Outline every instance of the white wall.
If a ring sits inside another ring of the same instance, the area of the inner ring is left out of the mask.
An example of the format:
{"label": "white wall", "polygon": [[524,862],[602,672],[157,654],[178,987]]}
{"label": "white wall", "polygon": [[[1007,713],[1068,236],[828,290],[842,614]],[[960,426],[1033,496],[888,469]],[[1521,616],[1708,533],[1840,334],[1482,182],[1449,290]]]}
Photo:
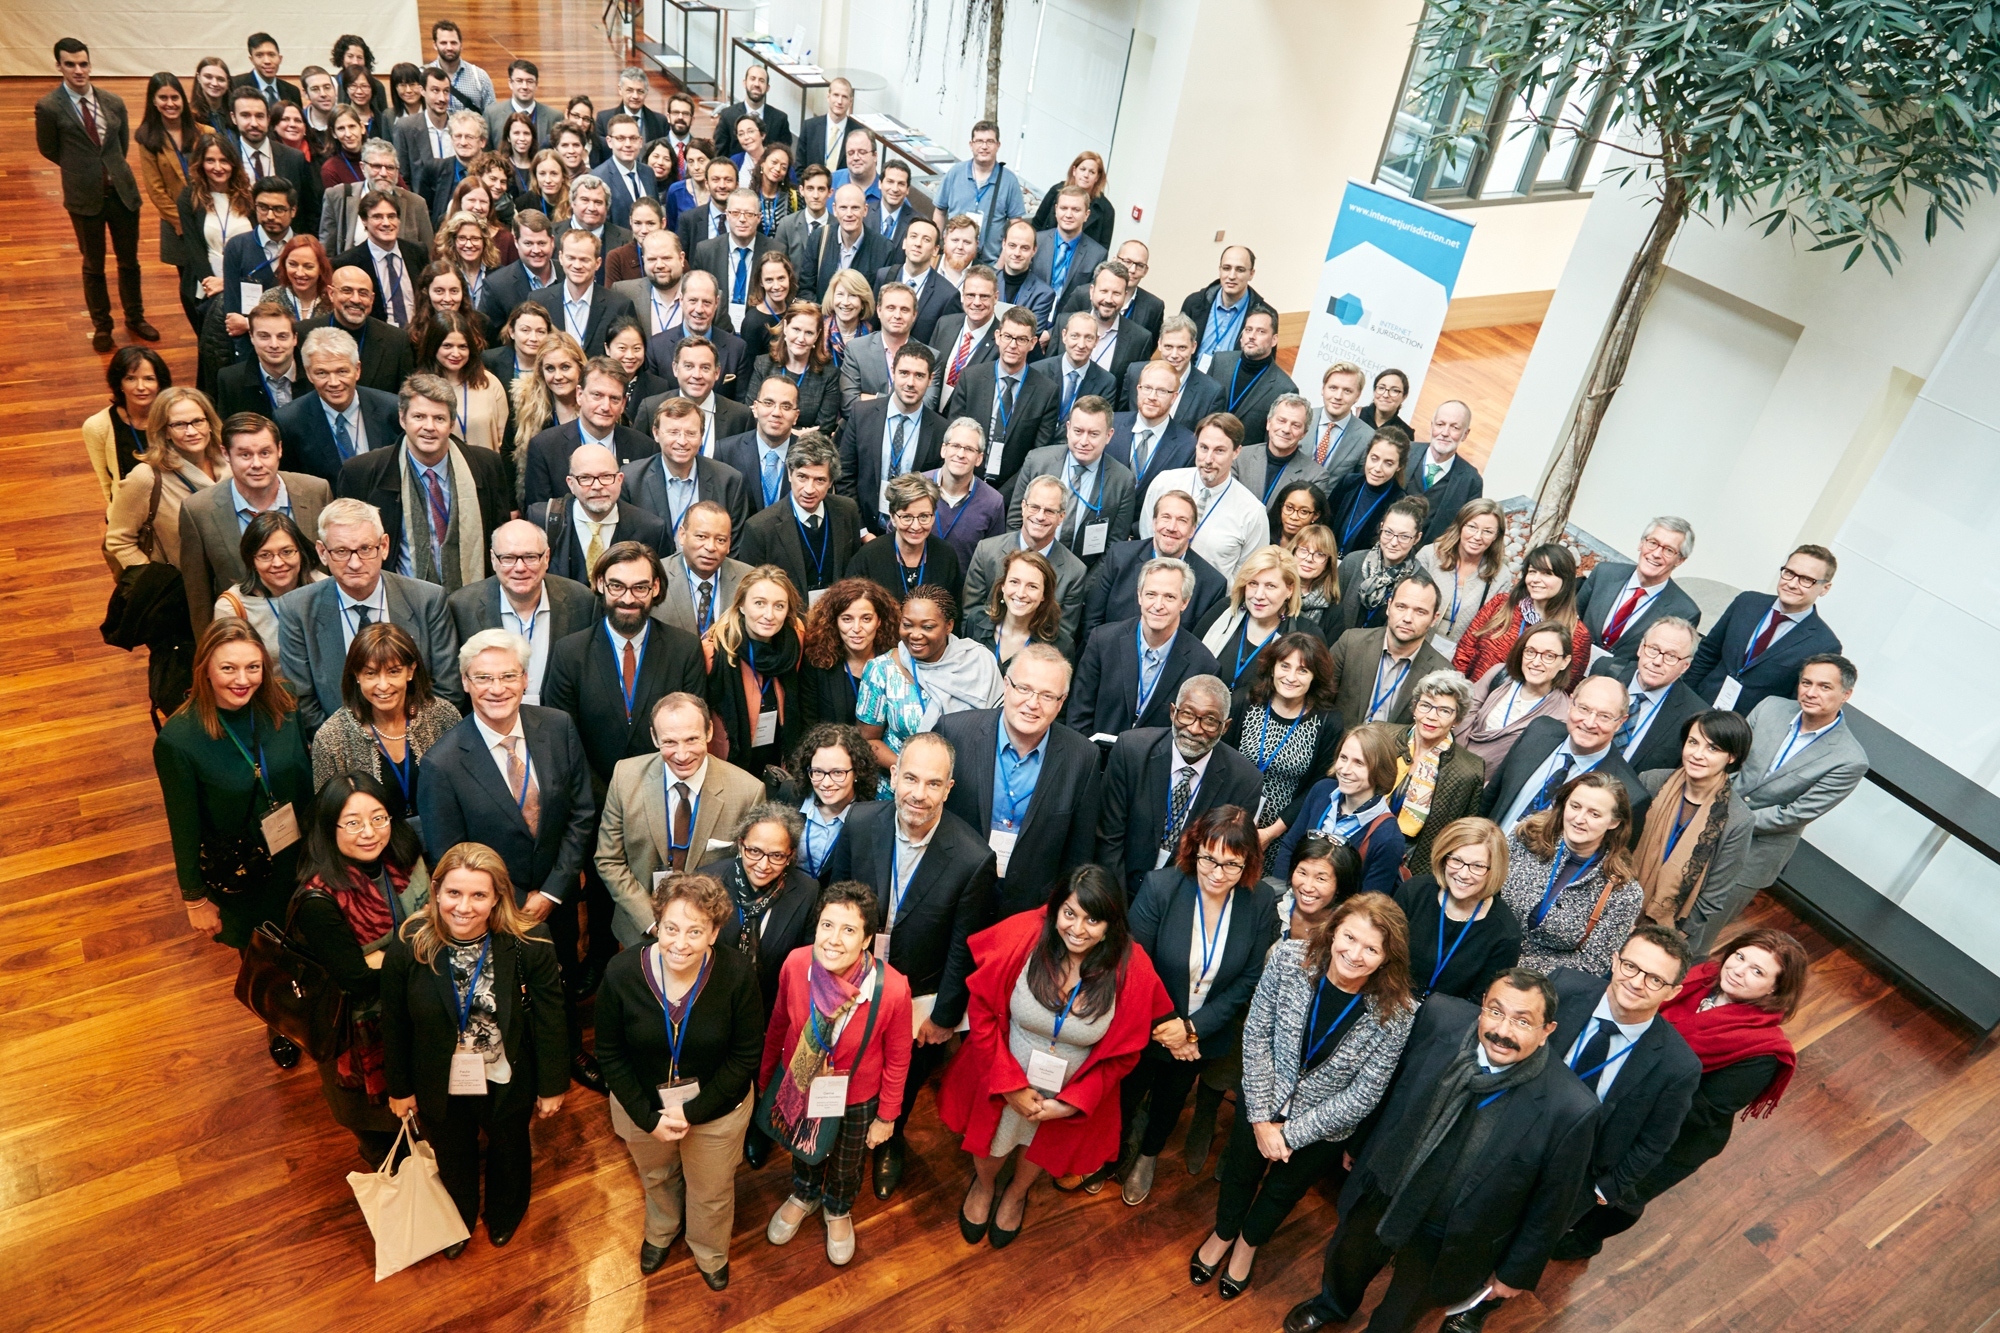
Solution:
{"label": "white wall", "polygon": [[[38,0],[0,5],[7,21],[0,23],[0,75],[55,79],[54,41],[74,35],[89,45],[95,77],[147,77],[162,69],[177,71],[186,85],[198,59],[219,54],[237,74],[250,69],[243,41],[250,32],[269,31],[285,53],[281,72],[295,80],[297,71],[308,64],[327,64],[334,39],[344,33],[365,33],[384,77],[393,62],[418,60],[420,38],[416,0],[337,0],[333,3],[271,6],[243,0],[202,0],[193,6],[170,0],[137,0],[112,6],[78,0]],[[143,107],[128,106],[135,127]]]}

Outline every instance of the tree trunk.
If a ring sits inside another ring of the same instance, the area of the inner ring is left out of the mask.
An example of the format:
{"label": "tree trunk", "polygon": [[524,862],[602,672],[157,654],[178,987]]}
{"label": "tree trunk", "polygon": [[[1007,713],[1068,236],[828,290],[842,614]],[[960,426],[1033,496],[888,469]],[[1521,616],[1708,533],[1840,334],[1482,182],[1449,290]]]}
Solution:
{"label": "tree trunk", "polygon": [[1685,190],[1678,180],[1668,176],[1650,230],[1627,270],[1611,315],[1594,355],[1585,392],[1575,411],[1560,452],[1543,479],[1532,514],[1530,544],[1559,540],[1568,521],[1577,489],[1603,421],[1624,378],[1643,316],[1664,274],[1665,257],[1689,210]]}
{"label": "tree trunk", "polygon": [[995,123],[999,121],[999,109],[1001,54],[1005,4],[1007,0],[991,0],[988,22],[984,118]]}

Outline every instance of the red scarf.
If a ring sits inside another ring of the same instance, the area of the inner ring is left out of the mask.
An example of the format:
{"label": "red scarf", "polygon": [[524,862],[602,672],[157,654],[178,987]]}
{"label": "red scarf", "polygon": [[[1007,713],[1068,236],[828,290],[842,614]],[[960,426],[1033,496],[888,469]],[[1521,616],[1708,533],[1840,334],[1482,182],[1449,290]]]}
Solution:
{"label": "red scarf", "polygon": [[1744,1109],[1743,1119],[1766,1117],[1775,1109],[1796,1069],[1797,1054],[1782,1029],[1782,1019],[1777,1013],[1744,1003],[1729,1003],[1698,1012],[1701,1002],[1712,993],[1719,977],[1720,964],[1712,961],[1698,965],[1688,973],[1679,996],[1661,1009],[1662,1016],[1678,1031],[1699,1058],[1704,1074],[1758,1056],[1775,1056],[1780,1066],[1769,1085]]}
{"label": "red scarf", "polygon": [[[351,866],[345,885],[330,885],[315,876],[310,886],[330,892],[361,947],[381,939],[396,928],[391,909],[376,881]],[[353,1034],[349,1048],[338,1056],[336,1081],[343,1087],[365,1091],[377,1105],[386,1095],[385,1053],[382,1044],[378,1018],[372,1013],[352,1016]],[[383,865],[391,892],[401,895],[411,877],[407,869],[401,870],[384,860]]]}

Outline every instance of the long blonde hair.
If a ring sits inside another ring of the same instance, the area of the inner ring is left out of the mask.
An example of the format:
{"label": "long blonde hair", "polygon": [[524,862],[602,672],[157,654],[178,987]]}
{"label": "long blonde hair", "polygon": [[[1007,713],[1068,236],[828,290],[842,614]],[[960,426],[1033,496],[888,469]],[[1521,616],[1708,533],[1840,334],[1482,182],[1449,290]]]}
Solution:
{"label": "long blonde hair", "polygon": [[512,410],[515,422],[514,451],[515,472],[523,488],[528,471],[528,448],[533,438],[554,423],[553,395],[547,388],[543,367],[550,352],[559,350],[567,352],[578,365],[578,388],[580,393],[584,369],[588,362],[582,347],[574,337],[551,320],[551,328],[532,372],[515,378],[511,385]]}
{"label": "long blonde hair", "polygon": [[747,638],[742,611],[743,604],[754,584],[768,582],[777,585],[787,598],[787,617],[795,633],[803,640],[804,624],[800,612],[804,600],[782,566],[767,564],[753,569],[742,577],[730,605],[717,620],[708,636],[725,661],[734,667],[740,660],[740,652]]}
{"label": "long blonde hair", "polygon": [[1244,607],[1244,589],[1250,578],[1267,570],[1275,570],[1291,587],[1284,604],[1283,616],[1288,617],[1299,615],[1303,596],[1297,562],[1291,551],[1277,545],[1266,545],[1252,552],[1237,569],[1231,583],[1230,594],[1231,611],[1242,611]]}
{"label": "long blonde hair", "polygon": [[176,403],[193,400],[202,410],[208,424],[208,444],[205,455],[214,476],[227,472],[227,461],[222,442],[221,419],[208,396],[196,388],[182,385],[162,388],[149,410],[146,430],[148,447],[141,459],[157,473],[174,471],[184,454],[173,443],[167,423],[168,413]]}
{"label": "long blonde hair", "polygon": [[504,859],[491,847],[475,842],[462,842],[446,850],[431,871],[432,894],[421,909],[403,922],[398,935],[410,944],[412,954],[420,965],[430,967],[451,936],[443,924],[438,892],[448,874],[459,869],[488,874],[495,892],[495,903],[487,922],[489,932],[504,933],[526,941],[535,923],[514,904],[514,889]]}

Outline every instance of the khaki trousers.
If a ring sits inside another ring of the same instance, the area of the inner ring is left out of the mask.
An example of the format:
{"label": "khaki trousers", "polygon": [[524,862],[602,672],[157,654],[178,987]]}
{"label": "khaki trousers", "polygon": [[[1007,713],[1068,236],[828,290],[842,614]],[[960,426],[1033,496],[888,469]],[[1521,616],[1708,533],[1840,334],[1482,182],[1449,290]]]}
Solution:
{"label": "khaki trousers", "polygon": [[609,1098],[613,1130],[625,1141],[640,1177],[646,1200],[646,1241],[665,1248],[682,1229],[684,1212],[688,1245],[700,1270],[712,1273],[726,1264],[735,1211],[735,1175],[753,1108],[754,1094],[749,1094],[736,1108],[715,1120],[691,1126],[684,1138],[667,1144],[636,1126],[614,1095]]}

